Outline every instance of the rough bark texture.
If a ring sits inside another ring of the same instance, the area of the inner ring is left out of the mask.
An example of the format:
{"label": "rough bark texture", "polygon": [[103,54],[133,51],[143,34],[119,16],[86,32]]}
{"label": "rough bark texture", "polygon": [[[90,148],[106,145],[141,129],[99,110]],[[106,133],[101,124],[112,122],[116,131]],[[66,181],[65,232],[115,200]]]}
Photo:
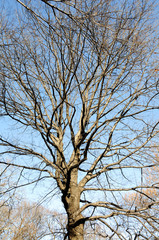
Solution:
{"label": "rough bark texture", "polygon": [[68,238],[69,240],[73,240],[77,239],[82,240],[84,239],[84,223],[82,220],[83,216],[81,214],[77,214],[80,208],[80,198],[81,190],[78,185],[77,183],[78,173],[77,169],[73,169],[70,174],[69,181],[66,186],[65,190],[63,193],[62,200],[64,204],[68,217],[67,232],[68,230]]}
{"label": "rough bark texture", "polygon": [[[70,222],[68,225],[68,239],[71,240],[78,240],[76,239],[80,240],[83,240],[84,238],[84,227],[83,223],[78,225],[79,226],[74,227],[74,224],[72,227]],[[71,223],[71,218],[70,221]]]}

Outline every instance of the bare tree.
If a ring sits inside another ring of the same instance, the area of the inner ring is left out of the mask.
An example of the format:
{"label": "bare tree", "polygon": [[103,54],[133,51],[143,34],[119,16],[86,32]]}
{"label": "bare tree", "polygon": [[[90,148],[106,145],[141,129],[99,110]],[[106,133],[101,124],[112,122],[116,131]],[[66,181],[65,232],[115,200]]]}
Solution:
{"label": "bare tree", "polygon": [[53,213],[43,207],[39,206],[37,208],[37,204],[30,204],[22,200],[20,204],[18,201],[18,203],[10,205],[5,205],[1,206],[0,211],[0,221],[1,219],[0,226],[0,239],[3,240],[9,239],[14,240],[21,240],[25,239],[27,240],[31,239],[32,240],[53,239],[62,239],[62,228],[60,234],[57,230],[57,215],[59,219],[59,214],[53,215]]}
{"label": "bare tree", "polygon": [[[61,199],[67,214],[67,233],[63,239],[84,239],[84,228],[88,222],[92,225],[97,222],[106,230],[105,239],[136,239],[136,233],[138,226],[146,232],[149,239],[159,236],[159,218],[158,214],[154,216],[151,207],[158,204],[158,199],[153,199],[150,204],[138,209],[122,204],[126,193],[137,192],[143,188],[142,171],[155,166],[146,153],[158,134],[158,120],[155,116],[158,109],[158,104],[156,100],[158,96],[158,70],[157,54],[158,42],[152,1],[141,0],[121,1],[108,0],[82,1],[24,1],[17,0],[20,4],[25,14],[23,18],[19,16],[12,26],[5,26],[5,30],[1,31],[1,95],[0,99],[1,113],[5,120],[15,124],[16,132],[13,128],[8,134],[1,134],[1,164],[21,169],[18,178],[17,187],[22,184],[19,180],[28,175],[28,181],[25,185],[48,179],[52,183],[56,183],[61,195]],[[132,227],[123,224],[129,217]],[[33,178],[29,179],[29,171],[33,172]],[[2,20],[2,30],[5,24]],[[155,183],[151,188],[156,188]]]}
{"label": "bare tree", "polygon": [[[130,209],[134,209],[134,208],[139,211],[139,209],[143,209],[143,208],[147,207],[147,215],[152,214],[157,217],[158,216],[158,212],[159,210],[158,205],[152,203],[159,200],[158,179],[158,170],[159,172],[158,163],[158,149],[155,149],[155,153],[153,148],[151,155],[151,159],[153,156],[154,167],[145,170],[143,169],[142,181],[142,185],[141,189],[138,189],[138,191],[130,193],[126,193],[124,201],[124,205],[128,205]],[[143,226],[139,226],[141,227],[138,227],[138,231],[136,233],[136,239],[140,239],[141,236],[144,239],[149,239],[149,236],[146,231],[143,230]],[[156,229],[153,229],[154,233],[156,232]],[[157,186],[154,189],[153,186]],[[128,223],[128,226],[130,226],[130,223]]]}
{"label": "bare tree", "polygon": [[[35,203],[31,201],[30,203],[25,199],[24,190],[21,194],[20,188],[16,189],[16,181],[15,172],[13,171],[6,172],[8,166],[0,169],[0,175],[1,179],[0,184],[0,239],[3,240],[9,239],[12,240],[24,240],[22,239],[30,240],[55,239],[62,239],[66,232],[66,214],[61,214],[58,212],[54,212],[47,208],[42,206],[37,205],[37,202]],[[13,189],[13,191],[10,190]]]}

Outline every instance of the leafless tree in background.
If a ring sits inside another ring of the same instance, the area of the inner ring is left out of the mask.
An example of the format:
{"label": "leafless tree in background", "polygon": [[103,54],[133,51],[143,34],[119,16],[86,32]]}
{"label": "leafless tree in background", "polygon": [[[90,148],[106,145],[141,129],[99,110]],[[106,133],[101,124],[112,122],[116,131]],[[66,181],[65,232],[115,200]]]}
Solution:
{"label": "leafless tree in background", "polygon": [[[152,208],[158,208],[158,198],[151,198],[148,205],[138,207],[123,204],[125,195],[139,192],[145,196],[145,189],[149,187],[142,180],[142,172],[156,165],[147,154],[158,132],[158,120],[156,116],[158,112],[158,58],[158,46],[157,27],[154,20],[155,16],[152,2],[144,0],[117,1],[111,0],[105,0],[48,1],[44,0],[24,1],[17,0],[24,14],[23,18],[19,16],[11,25],[1,22],[1,48],[0,78],[1,94],[0,98],[1,114],[7,122],[15,124],[16,132],[11,130],[6,134],[1,134],[1,164],[21,169],[17,182],[17,188],[22,177],[30,172],[37,172],[33,180],[23,185],[39,182],[45,179],[57,184],[68,219],[67,233],[63,239],[78,240],[84,239],[85,225],[98,223],[104,230],[106,239],[137,239],[138,230],[143,239],[150,239],[159,237],[159,216]],[[152,184],[151,189],[158,188],[157,184]]]}
{"label": "leafless tree in background", "polygon": [[[12,205],[12,207],[10,210],[11,205],[9,206],[3,206],[0,211],[1,213],[0,217],[1,221],[0,230],[1,230],[0,234],[0,239],[3,240],[9,239],[12,240],[20,240],[27,239],[38,240],[43,239],[47,236],[48,240],[50,235],[54,236],[54,232],[53,235],[49,230],[48,226],[47,225],[47,221],[49,217],[49,215],[46,211],[46,210],[40,207],[36,207],[33,205],[29,204],[25,202],[20,203],[22,204],[16,205]],[[52,225],[52,231],[53,229],[53,223]]]}

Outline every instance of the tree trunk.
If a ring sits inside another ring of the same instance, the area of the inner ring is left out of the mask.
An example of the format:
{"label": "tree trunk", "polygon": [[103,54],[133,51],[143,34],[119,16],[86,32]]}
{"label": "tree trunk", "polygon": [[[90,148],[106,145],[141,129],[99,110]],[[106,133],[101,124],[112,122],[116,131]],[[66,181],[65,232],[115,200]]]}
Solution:
{"label": "tree trunk", "polygon": [[66,189],[63,193],[62,200],[64,204],[67,214],[68,218],[67,231],[67,235],[69,240],[83,240],[84,238],[84,225],[83,218],[82,214],[77,214],[78,210],[79,212],[80,204],[80,198],[81,190],[78,185],[77,182],[78,175],[77,174],[77,170],[75,169],[74,168],[71,172],[69,179],[69,185],[67,182],[68,187],[66,187]]}
{"label": "tree trunk", "polygon": [[84,238],[84,224],[82,223],[76,226],[71,226],[69,222],[67,227],[68,231],[68,239],[71,240],[83,240]]}

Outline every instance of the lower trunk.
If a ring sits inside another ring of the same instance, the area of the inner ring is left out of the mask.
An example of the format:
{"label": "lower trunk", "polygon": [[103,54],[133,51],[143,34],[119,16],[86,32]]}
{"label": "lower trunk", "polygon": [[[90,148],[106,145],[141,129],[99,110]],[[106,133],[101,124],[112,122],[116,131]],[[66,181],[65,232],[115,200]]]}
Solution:
{"label": "lower trunk", "polygon": [[84,238],[84,225],[83,218],[82,214],[78,214],[80,203],[80,195],[77,191],[77,189],[73,188],[74,190],[70,195],[70,196],[65,198],[65,208],[67,212],[68,219],[67,230],[67,235],[69,240],[83,240]]}
{"label": "lower trunk", "polygon": [[67,227],[68,233],[68,239],[71,240],[83,240],[84,238],[84,224],[82,223],[76,226],[77,225],[70,225],[69,222]]}
{"label": "lower trunk", "polygon": [[81,213],[79,213],[80,205],[80,200],[81,190],[77,183],[77,169],[73,169],[70,175],[69,187],[63,192],[62,200],[64,204],[66,212],[67,212],[68,219],[67,230],[67,235],[69,240],[83,240],[84,238],[84,226],[83,217]]}

